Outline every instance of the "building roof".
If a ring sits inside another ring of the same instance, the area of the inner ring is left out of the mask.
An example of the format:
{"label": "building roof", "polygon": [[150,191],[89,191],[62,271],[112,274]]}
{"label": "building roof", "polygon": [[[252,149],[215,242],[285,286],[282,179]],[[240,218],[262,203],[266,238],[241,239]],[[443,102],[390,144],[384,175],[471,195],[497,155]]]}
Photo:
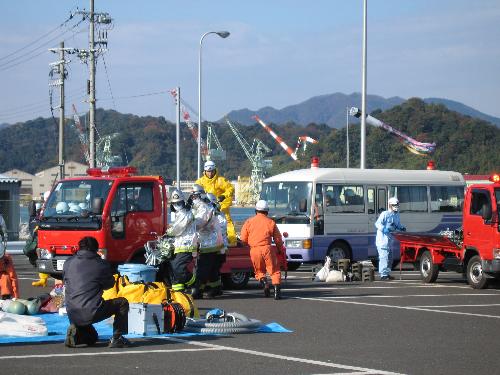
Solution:
{"label": "building roof", "polygon": [[13,178],[6,176],[2,174],[0,174],[0,183],[17,183],[19,182],[18,179]]}

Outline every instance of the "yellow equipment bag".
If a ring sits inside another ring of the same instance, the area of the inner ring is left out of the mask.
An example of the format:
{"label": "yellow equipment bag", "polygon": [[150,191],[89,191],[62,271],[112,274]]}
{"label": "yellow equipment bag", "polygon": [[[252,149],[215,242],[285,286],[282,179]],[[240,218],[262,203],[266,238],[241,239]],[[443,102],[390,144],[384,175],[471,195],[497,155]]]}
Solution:
{"label": "yellow equipment bag", "polygon": [[186,317],[195,318],[200,318],[199,313],[197,308],[194,304],[192,296],[182,291],[175,291],[170,288],[166,288],[166,298],[168,302],[176,302],[180,304],[183,308],[185,312]]}
{"label": "yellow equipment bag", "polygon": [[117,297],[123,297],[127,299],[129,303],[141,303],[144,292],[146,287],[144,283],[131,283],[119,288],[117,295]]}
{"label": "yellow equipment bag", "polygon": [[102,297],[104,300],[108,300],[116,298],[119,290],[119,276],[120,275],[116,274],[114,275],[113,275],[115,279],[115,283],[113,287],[104,291]]}
{"label": "yellow equipment bag", "polygon": [[165,284],[160,282],[151,282],[145,284],[145,289],[142,298],[142,303],[157,304],[161,304],[166,298],[167,292],[167,288]]}

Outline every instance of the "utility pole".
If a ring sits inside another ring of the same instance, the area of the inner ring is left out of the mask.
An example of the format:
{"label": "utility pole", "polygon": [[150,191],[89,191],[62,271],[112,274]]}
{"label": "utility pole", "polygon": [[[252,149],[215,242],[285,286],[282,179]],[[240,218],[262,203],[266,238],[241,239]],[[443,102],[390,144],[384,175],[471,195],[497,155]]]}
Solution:
{"label": "utility pole", "polygon": [[362,60],[362,108],[360,144],[360,169],[365,169],[366,163],[366,100],[367,78],[367,0],[363,0],[363,37]]}
{"label": "utility pole", "polygon": [[[108,13],[94,12],[94,0],[90,0],[90,11],[78,11],[74,14],[78,14],[89,20],[89,50],[79,49],[75,51],[83,62],[88,63],[89,67],[89,79],[87,83],[87,89],[89,97],[89,164],[91,168],[96,167],[96,141],[95,137],[96,129],[95,119],[96,101],[95,85],[96,65],[96,60],[99,55],[107,51],[107,31],[111,27],[112,19]],[[95,32],[96,24],[100,26],[107,25],[108,29],[99,29],[98,40],[95,40]]]}
{"label": "utility pole", "polygon": [[90,59],[89,70],[89,83],[88,87],[89,91],[89,103],[90,107],[89,114],[89,146],[90,168],[94,168],[96,164],[95,130],[95,101],[96,103],[95,94],[95,59],[94,30],[95,32],[94,23],[94,0],[90,0],[89,29],[89,55]]}
{"label": "utility pole", "polygon": [[59,74],[59,78],[52,80],[49,84],[50,87],[59,86],[60,101],[59,106],[59,123],[58,146],[58,153],[59,175],[62,180],[65,175],[65,164],[64,135],[65,113],[65,101],[64,82],[67,77],[65,66],[66,63],[70,62],[69,60],[65,60],[65,51],[64,42],[61,42],[59,48],[53,48],[48,50],[55,53],[59,51],[59,60],[48,65],[52,68],[49,74],[51,78],[55,74]]}

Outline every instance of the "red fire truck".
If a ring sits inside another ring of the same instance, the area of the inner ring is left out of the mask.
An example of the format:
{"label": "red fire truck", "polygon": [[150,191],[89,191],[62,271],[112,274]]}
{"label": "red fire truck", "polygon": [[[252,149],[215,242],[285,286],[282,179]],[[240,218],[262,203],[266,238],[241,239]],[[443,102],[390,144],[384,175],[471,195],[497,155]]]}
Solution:
{"label": "red fire truck", "polygon": [[[40,216],[38,235],[37,266],[39,272],[47,273],[56,278],[61,278],[64,263],[77,249],[78,241],[85,236],[93,236],[98,240],[100,253],[113,265],[127,262],[144,263],[145,258],[144,244],[165,232],[167,226],[168,188],[161,176],[137,176],[135,167],[117,167],[104,169],[92,168],[87,171],[88,176],[61,180],[53,188]],[[253,270],[249,255],[249,248],[245,246],[238,246],[230,249],[226,262],[221,271],[225,288],[242,288],[247,284]]]}
{"label": "red fire truck", "polygon": [[474,288],[478,289],[485,288],[491,278],[500,278],[500,177],[497,173],[490,177],[491,184],[476,184],[468,186],[466,191],[463,210],[463,225],[462,230],[441,235],[431,235],[415,233],[395,233],[394,236],[400,241],[401,262],[412,262],[419,268],[423,281],[427,283],[435,282],[440,271],[450,270],[465,273],[468,283]]}

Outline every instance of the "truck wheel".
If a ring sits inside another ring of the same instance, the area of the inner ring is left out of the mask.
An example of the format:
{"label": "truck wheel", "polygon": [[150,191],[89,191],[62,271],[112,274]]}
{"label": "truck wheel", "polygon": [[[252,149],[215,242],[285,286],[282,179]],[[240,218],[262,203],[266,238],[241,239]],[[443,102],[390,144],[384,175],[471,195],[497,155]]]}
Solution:
{"label": "truck wheel", "polygon": [[471,287],[475,289],[481,289],[485,288],[488,284],[488,279],[482,270],[481,258],[477,254],[471,258],[467,264],[467,269],[466,273],[468,282]]}
{"label": "truck wheel", "polygon": [[302,263],[300,262],[288,262],[287,265],[287,270],[290,271],[295,271],[300,267]]}
{"label": "truck wheel", "polygon": [[431,283],[435,282],[439,274],[439,270],[438,266],[433,263],[432,257],[430,251],[425,251],[422,255],[420,259],[420,271],[422,278],[423,283]]}
{"label": "truck wheel", "polygon": [[250,276],[251,275],[247,272],[232,272],[234,273],[227,274],[223,274],[222,277],[222,282],[225,289],[243,289],[248,283]]}

